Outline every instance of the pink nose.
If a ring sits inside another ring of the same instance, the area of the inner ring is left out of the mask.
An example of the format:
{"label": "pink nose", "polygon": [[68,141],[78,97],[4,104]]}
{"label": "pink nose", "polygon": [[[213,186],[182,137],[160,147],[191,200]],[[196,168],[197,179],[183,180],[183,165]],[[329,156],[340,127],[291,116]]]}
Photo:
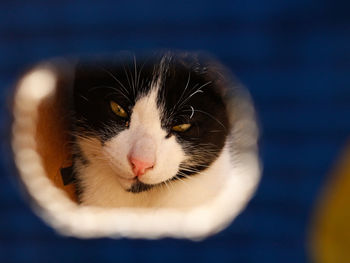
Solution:
{"label": "pink nose", "polygon": [[129,158],[130,164],[131,162],[133,172],[136,177],[137,175],[137,177],[142,175],[149,169],[153,168],[154,164],[154,162],[146,161],[137,159],[132,156],[130,156]]}

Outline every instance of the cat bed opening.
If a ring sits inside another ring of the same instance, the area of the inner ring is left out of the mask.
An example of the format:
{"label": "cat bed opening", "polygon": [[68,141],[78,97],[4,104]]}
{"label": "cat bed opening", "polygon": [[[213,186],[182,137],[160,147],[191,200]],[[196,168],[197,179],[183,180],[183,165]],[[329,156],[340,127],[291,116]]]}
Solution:
{"label": "cat bed opening", "polygon": [[167,237],[198,239],[204,238],[221,230],[229,224],[242,210],[250,199],[256,188],[260,175],[260,169],[257,154],[257,139],[258,135],[256,122],[254,116],[254,110],[247,94],[243,91],[227,102],[227,107],[231,113],[231,121],[235,123],[232,130],[233,138],[232,145],[234,168],[229,175],[222,177],[225,181],[222,185],[218,194],[193,207],[173,208],[162,207],[154,208],[125,207],[121,208],[105,208],[79,205],[75,192],[74,185],[63,185],[60,169],[71,165],[71,153],[69,129],[69,109],[72,102],[72,82],[74,70],[74,62],[62,59],[43,63],[37,66],[22,76],[19,81],[15,90],[13,108],[12,145],[15,163],[21,180],[31,199],[34,209],[44,220],[61,234],[83,238],[109,237],[150,238],[148,239]]}

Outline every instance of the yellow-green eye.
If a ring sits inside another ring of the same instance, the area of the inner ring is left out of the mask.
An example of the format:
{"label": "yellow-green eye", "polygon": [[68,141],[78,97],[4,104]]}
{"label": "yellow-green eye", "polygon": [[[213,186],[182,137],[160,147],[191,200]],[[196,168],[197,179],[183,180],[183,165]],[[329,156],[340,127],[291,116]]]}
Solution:
{"label": "yellow-green eye", "polygon": [[173,125],[172,130],[178,132],[183,132],[187,130],[191,127],[191,124],[181,124],[179,125],[174,126]]}
{"label": "yellow-green eye", "polygon": [[126,118],[128,116],[126,112],[120,105],[113,101],[110,101],[110,106],[113,112],[117,115],[123,118]]}

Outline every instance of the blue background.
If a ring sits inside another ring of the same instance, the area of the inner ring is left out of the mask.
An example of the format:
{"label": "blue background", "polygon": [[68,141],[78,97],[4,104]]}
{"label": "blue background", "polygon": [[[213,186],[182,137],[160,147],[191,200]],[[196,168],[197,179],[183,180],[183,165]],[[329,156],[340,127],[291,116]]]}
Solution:
{"label": "blue background", "polygon": [[18,75],[30,65],[46,58],[63,55],[161,48],[171,48],[209,51],[229,66],[251,92],[260,118],[262,133],[260,148],[264,169],[262,181],[256,195],[247,208],[225,231],[202,242],[169,239],[154,241],[124,239],[120,240],[103,239],[85,240],[61,237],[39,219],[29,208],[11,171],[8,148],[2,146],[0,168],[0,262],[137,262],[178,262],[182,261],[221,262],[309,262],[307,251],[307,237],[313,208],[318,194],[350,132],[350,26],[350,1],[303,0],[187,1],[75,1],[11,1],[1,0],[0,5],[0,38],[1,138],[3,142],[8,140],[6,106],[10,89]]}

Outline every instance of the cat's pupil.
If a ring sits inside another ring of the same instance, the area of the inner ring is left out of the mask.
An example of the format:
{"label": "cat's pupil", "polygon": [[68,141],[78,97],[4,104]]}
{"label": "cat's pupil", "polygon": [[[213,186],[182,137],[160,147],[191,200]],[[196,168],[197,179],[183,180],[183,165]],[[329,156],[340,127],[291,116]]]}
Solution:
{"label": "cat's pupil", "polygon": [[127,113],[124,110],[120,105],[113,101],[111,101],[110,104],[112,111],[119,116],[123,118],[126,118],[127,117]]}

